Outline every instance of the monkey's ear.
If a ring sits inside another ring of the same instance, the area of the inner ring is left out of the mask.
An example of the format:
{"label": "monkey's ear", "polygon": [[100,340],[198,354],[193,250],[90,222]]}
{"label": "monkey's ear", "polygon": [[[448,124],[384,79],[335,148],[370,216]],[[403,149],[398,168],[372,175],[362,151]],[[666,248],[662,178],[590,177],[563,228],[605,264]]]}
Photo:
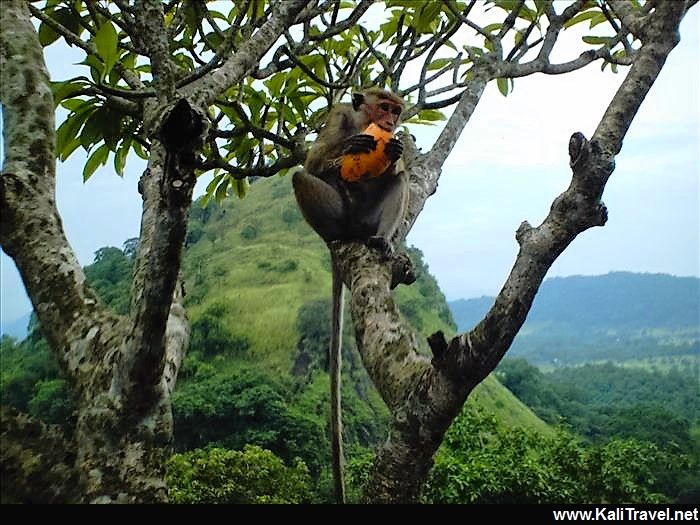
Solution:
{"label": "monkey's ear", "polygon": [[357,92],[352,94],[352,105],[354,110],[357,111],[364,101],[364,95],[361,93]]}

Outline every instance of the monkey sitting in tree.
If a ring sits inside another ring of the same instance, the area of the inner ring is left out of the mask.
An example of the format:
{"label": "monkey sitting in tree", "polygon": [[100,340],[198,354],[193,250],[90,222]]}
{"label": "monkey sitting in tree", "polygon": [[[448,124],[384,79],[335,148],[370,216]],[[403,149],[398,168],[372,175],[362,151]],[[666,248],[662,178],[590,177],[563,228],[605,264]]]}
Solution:
{"label": "monkey sitting in tree", "polygon": [[[397,174],[396,163],[402,155],[403,145],[397,138],[391,138],[398,124],[404,105],[403,99],[389,92],[376,88],[353,94],[352,104],[337,104],[330,110],[326,124],[308,154],[304,170],[294,174],[293,184],[297,200],[305,219],[325,241],[359,241],[391,253],[391,238],[403,217],[407,206],[408,189],[403,172]],[[376,153],[383,153],[386,168],[377,174],[377,161],[382,155]]]}
{"label": "monkey sitting in tree", "polygon": [[[404,108],[404,101],[393,93],[376,88],[353,94],[351,104],[337,104],[329,111],[327,122],[309,152],[303,170],[293,174],[293,185],[296,198],[303,215],[312,228],[328,243],[336,241],[358,241],[378,250],[387,257],[393,256],[392,238],[405,215],[408,203],[408,186],[404,171],[396,168],[404,148],[401,141],[393,137]],[[344,503],[342,434],[340,399],[341,343],[343,296],[343,284],[334,262],[332,272],[333,286],[330,355],[331,397],[331,439],[335,493],[338,503]],[[416,278],[408,271],[403,283],[410,284]]]}

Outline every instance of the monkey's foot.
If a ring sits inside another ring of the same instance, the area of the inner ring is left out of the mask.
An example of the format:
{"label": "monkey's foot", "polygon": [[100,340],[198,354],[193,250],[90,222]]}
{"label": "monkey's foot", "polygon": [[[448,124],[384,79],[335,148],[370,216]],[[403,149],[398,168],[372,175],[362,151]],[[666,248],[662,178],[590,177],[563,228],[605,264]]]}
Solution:
{"label": "monkey's foot", "polygon": [[404,253],[397,253],[392,258],[392,276],[391,289],[393,289],[400,284],[409,285],[416,281],[417,277],[413,264],[409,257]]}
{"label": "monkey's foot", "polygon": [[390,243],[387,239],[381,236],[370,236],[366,241],[366,245],[370,248],[377,250],[383,256],[388,259],[391,258],[394,253],[394,249]]}

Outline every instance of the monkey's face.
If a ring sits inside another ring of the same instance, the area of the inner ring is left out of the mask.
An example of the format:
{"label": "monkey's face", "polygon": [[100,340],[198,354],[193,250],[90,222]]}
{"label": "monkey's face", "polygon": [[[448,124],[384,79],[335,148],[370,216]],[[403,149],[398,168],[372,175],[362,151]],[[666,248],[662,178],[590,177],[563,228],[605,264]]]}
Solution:
{"label": "monkey's face", "polygon": [[400,104],[388,99],[377,98],[375,101],[368,105],[367,111],[372,122],[373,122],[383,129],[393,133],[399,122],[403,108]]}

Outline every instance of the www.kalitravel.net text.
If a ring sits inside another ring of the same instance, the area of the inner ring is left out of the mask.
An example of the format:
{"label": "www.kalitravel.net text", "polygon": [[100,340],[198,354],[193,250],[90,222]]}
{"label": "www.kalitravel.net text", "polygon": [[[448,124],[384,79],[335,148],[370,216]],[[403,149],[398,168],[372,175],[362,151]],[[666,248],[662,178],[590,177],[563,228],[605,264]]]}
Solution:
{"label": "www.kalitravel.net text", "polygon": [[625,507],[599,507],[591,509],[581,510],[553,510],[553,516],[555,521],[654,521],[686,521],[695,522],[699,521],[699,515],[698,508],[686,510],[677,510],[669,507],[656,509],[638,509],[632,506]]}

